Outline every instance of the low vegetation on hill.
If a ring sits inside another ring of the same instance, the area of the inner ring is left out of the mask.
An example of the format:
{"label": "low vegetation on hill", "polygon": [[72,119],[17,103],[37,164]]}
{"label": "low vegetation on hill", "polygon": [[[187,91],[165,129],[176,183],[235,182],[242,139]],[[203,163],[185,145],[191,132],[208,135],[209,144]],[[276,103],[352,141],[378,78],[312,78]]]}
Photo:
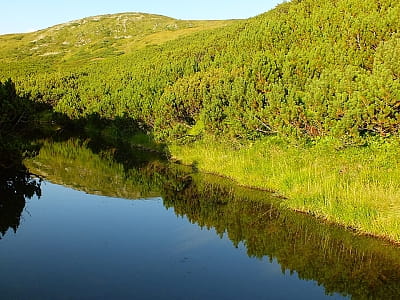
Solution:
{"label": "low vegetation on hill", "polygon": [[[227,169],[226,161],[222,160],[217,164],[204,162],[205,156],[195,156],[211,145],[216,146],[214,154],[226,159],[238,149],[260,163],[296,157],[280,169],[272,168],[279,178],[270,188],[279,190],[291,199],[287,201],[289,207],[309,212],[364,231],[400,240],[400,229],[392,209],[400,204],[397,182],[400,164],[393,154],[399,138],[400,116],[400,3],[393,0],[292,0],[254,18],[230,21],[180,21],[164,17],[140,14],[126,14],[87,18],[35,33],[1,36],[0,80],[12,78],[20,97],[47,104],[72,119],[128,120],[157,140],[174,146],[176,156],[188,162],[200,161],[199,168],[229,176],[245,184],[249,174],[259,174],[246,164],[239,170]],[[382,187],[393,192],[383,194],[379,192]],[[256,187],[269,187],[257,182]],[[359,189],[376,193],[360,193]],[[327,159],[331,167],[324,168]],[[380,149],[375,154],[369,149]],[[311,161],[302,161],[307,156]]]}

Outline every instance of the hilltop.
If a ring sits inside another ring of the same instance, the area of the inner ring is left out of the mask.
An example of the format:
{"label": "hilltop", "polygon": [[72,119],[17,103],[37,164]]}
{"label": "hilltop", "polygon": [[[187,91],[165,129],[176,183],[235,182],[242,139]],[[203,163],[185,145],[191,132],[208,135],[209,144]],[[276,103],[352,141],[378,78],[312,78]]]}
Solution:
{"label": "hilltop", "polygon": [[99,60],[124,54],[151,45],[158,45],[168,41],[200,31],[224,26],[235,22],[230,20],[218,21],[179,20],[159,15],[140,13],[122,13],[116,14],[94,16],[68,22],[30,33],[0,35],[0,63],[20,63],[25,61],[40,60],[46,59],[58,64],[73,63],[91,60]]}

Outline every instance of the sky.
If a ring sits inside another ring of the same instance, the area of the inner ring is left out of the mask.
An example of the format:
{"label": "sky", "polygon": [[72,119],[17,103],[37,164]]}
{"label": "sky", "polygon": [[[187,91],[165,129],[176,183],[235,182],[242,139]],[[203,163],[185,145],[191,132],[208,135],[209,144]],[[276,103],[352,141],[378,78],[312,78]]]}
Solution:
{"label": "sky", "polygon": [[0,34],[13,33],[28,32],[46,28],[58,24],[86,17],[104,14],[108,14],[126,12],[139,12],[159,14],[179,19],[193,20],[228,19],[240,19],[252,17],[267,11],[273,8],[284,0],[196,0],[198,1],[182,0],[63,0],[59,1],[51,0],[7,0],[1,4],[0,27]]}

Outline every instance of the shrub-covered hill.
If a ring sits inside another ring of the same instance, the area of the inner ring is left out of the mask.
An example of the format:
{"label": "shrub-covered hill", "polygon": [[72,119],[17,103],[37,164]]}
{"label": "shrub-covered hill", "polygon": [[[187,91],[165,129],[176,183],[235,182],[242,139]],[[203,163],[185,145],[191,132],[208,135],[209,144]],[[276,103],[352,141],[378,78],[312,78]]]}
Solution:
{"label": "shrub-covered hill", "polygon": [[[1,73],[2,78],[10,76],[16,83],[20,93],[38,101],[49,103],[57,110],[75,118],[96,114],[106,118],[124,117],[134,119],[155,134],[158,139],[187,141],[208,134],[248,139],[274,134],[313,139],[325,136],[335,136],[348,143],[358,142],[366,136],[373,135],[383,136],[398,135],[400,126],[400,5],[397,0],[293,0],[259,16],[209,31],[203,31],[154,46],[141,48],[126,54],[100,61],[92,61],[93,56],[85,60],[91,64],[80,63],[66,67],[62,61],[48,60],[50,67],[58,66],[59,70],[52,72],[33,72],[28,61],[36,61],[37,54],[32,54],[30,59]],[[129,47],[128,38],[115,39],[115,36],[125,36],[123,22],[119,22],[111,36],[118,47]],[[90,52],[99,44],[93,43],[84,46]],[[54,29],[47,39],[58,35]],[[70,39],[79,42],[79,35]],[[98,21],[87,19],[89,23]],[[42,56],[44,64],[47,58]]]}
{"label": "shrub-covered hill", "polygon": [[[118,50],[131,49],[120,55],[111,54],[99,60],[95,51],[88,51],[90,55],[64,60],[56,55],[33,54],[26,58],[18,48],[15,61],[5,54],[0,62],[0,81],[10,78],[3,86],[15,86],[17,93],[14,98],[31,100],[48,105],[75,120],[93,116],[108,120],[88,123],[87,130],[100,129],[110,140],[121,136],[129,140],[121,128],[140,127],[157,139],[168,142],[170,153],[186,163],[194,163],[199,169],[230,176],[242,184],[279,191],[289,198],[282,202],[286,207],[310,213],[361,231],[400,241],[398,214],[400,205],[399,182],[400,165],[398,155],[400,119],[400,4],[397,0],[293,0],[254,18],[236,21],[210,30],[199,30],[190,34],[161,40],[153,45],[145,46],[143,40],[130,49],[127,39],[119,39]],[[295,145],[285,143],[281,136],[302,142]],[[0,41],[0,49],[10,48],[10,43]],[[8,121],[7,109],[0,112]],[[342,147],[350,144],[364,147]],[[71,46],[77,52],[80,46]],[[189,145],[171,145],[177,142]],[[61,47],[64,40],[54,46]]]}
{"label": "shrub-covered hill", "polygon": [[82,63],[93,60],[99,60],[124,54],[149,45],[154,45],[199,31],[227,25],[234,21],[193,21],[179,20],[159,15],[140,13],[120,13],[122,14],[101,15],[73,21],[30,33],[22,34],[10,34],[0,36],[0,62],[12,64],[21,63],[21,60],[27,64],[37,62],[37,64],[50,62],[54,65],[58,65]]}

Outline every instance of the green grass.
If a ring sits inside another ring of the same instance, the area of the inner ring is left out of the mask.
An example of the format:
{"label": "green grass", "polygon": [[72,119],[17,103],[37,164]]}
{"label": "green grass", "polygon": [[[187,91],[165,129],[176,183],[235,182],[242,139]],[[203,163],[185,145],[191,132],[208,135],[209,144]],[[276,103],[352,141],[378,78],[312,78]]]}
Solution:
{"label": "green grass", "polygon": [[75,66],[83,61],[99,60],[134,51],[152,45],[159,45],[172,40],[201,31],[223,27],[236,21],[234,20],[179,20],[159,15],[140,13],[123,13],[117,14],[94,16],[57,25],[31,33],[0,35],[0,64],[16,64],[35,61],[52,61],[57,64],[70,64]]}
{"label": "green grass", "polygon": [[276,138],[269,138],[247,145],[239,145],[207,139],[188,146],[176,145],[169,147],[173,157],[187,164],[195,164],[199,170],[233,178],[239,184],[274,191],[284,198],[282,205],[291,209],[309,213],[315,216],[355,229],[360,232],[388,238],[394,241],[400,241],[400,159],[398,155],[399,141],[394,139],[389,142],[372,141],[368,146],[341,149],[340,143],[332,139],[321,141],[312,146],[294,145]]}

